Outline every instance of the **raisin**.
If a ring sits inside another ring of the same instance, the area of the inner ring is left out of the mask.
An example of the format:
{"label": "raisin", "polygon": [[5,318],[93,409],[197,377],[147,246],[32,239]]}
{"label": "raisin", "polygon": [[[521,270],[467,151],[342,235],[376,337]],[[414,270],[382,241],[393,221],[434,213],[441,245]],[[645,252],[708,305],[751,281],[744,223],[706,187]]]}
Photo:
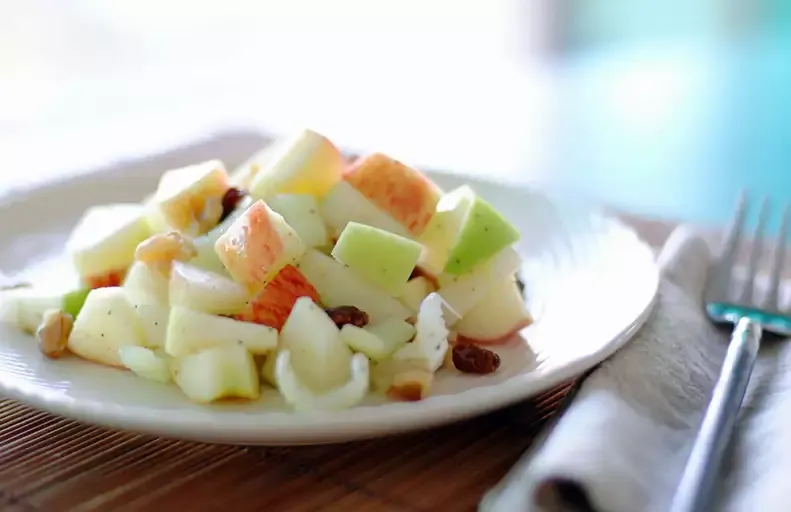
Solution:
{"label": "raisin", "polygon": [[340,328],[344,325],[350,324],[359,327],[363,327],[367,325],[369,321],[368,314],[353,306],[341,306],[337,307],[324,309],[328,315],[339,328]]}
{"label": "raisin", "polygon": [[490,350],[475,345],[470,343],[462,343],[454,346],[452,350],[452,358],[454,366],[460,371],[465,373],[484,374],[492,373],[499,368],[501,361],[499,355]]}
{"label": "raisin", "polygon": [[242,190],[231,186],[225,193],[222,198],[222,214],[219,220],[221,222],[226,219],[235,208],[239,202],[247,194]]}

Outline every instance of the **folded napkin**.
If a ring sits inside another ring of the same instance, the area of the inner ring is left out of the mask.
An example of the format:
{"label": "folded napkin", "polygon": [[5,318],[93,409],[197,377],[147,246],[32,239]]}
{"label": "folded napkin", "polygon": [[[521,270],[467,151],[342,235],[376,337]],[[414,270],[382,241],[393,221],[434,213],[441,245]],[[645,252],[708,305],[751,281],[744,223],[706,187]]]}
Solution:
{"label": "folded napkin", "polygon": [[[521,511],[552,512],[583,511],[610,512],[665,512],[676,488],[725,355],[729,333],[714,328],[702,314],[702,293],[711,255],[709,245],[690,229],[680,227],[670,236],[658,259],[662,274],[657,306],[646,325],[631,342],[607,361],[586,380],[566,412],[482,504],[481,510],[513,512]],[[791,344],[781,341],[764,341],[722,472],[717,511],[791,511],[791,485],[786,481],[791,470],[791,359]]]}

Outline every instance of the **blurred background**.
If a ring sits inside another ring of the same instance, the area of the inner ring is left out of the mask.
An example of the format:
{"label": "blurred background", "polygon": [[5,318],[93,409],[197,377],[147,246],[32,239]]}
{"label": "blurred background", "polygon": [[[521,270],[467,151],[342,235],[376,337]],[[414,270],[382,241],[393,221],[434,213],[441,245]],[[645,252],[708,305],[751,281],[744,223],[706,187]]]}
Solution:
{"label": "blurred background", "polygon": [[783,0],[419,0],[203,0],[0,0],[0,151],[7,186],[166,147],[225,130],[250,129],[276,134],[309,124],[350,150],[382,150],[416,164],[519,181],[543,181],[577,188],[615,206],[650,216],[723,223],[741,186],[785,202],[791,188],[791,2]]}

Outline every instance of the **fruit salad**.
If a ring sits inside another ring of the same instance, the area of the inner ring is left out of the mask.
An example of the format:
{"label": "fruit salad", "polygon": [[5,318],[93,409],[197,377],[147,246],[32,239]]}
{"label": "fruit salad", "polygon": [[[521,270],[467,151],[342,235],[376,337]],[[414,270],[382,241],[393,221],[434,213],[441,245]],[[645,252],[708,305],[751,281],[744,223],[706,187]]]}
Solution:
{"label": "fruit salad", "polygon": [[486,346],[506,340],[532,322],[516,275],[522,261],[514,246],[520,237],[516,229],[469,185],[445,192],[421,172],[379,152],[348,162],[330,139],[307,129],[263,149],[230,174],[221,160],[212,160],[164,172],[155,191],[144,202],[90,207],[72,232],[65,249],[82,284],[55,294],[31,285],[0,291],[0,319],[34,336],[45,358],[75,357],[132,372],[138,377],[178,387],[189,399],[204,404],[226,399],[259,399],[263,387],[274,387],[295,411],[342,410],[356,406],[370,393],[381,393],[393,400],[420,400],[430,395],[436,372],[490,373],[498,370],[500,358]]}

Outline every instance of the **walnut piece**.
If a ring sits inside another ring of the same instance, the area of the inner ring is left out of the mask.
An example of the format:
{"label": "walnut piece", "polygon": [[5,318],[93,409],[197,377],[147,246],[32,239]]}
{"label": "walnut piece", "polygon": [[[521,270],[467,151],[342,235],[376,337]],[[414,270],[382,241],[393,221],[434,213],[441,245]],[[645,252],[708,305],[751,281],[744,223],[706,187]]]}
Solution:
{"label": "walnut piece", "polygon": [[188,261],[197,255],[197,249],[192,241],[178,232],[174,231],[166,234],[160,234],[154,235],[145,240],[138,245],[135,252],[135,259],[144,263],[157,266],[161,266],[169,268],[173,261]]}
{"label": "walnut piece", "polygon": [[46,356],[50,358],[59,358],[65,353],[69,336],[73,326],[73,317],[69,314],[57,309],[46,310],[44,314],[42,323],[38,328],[36,332],[40,351]]}

